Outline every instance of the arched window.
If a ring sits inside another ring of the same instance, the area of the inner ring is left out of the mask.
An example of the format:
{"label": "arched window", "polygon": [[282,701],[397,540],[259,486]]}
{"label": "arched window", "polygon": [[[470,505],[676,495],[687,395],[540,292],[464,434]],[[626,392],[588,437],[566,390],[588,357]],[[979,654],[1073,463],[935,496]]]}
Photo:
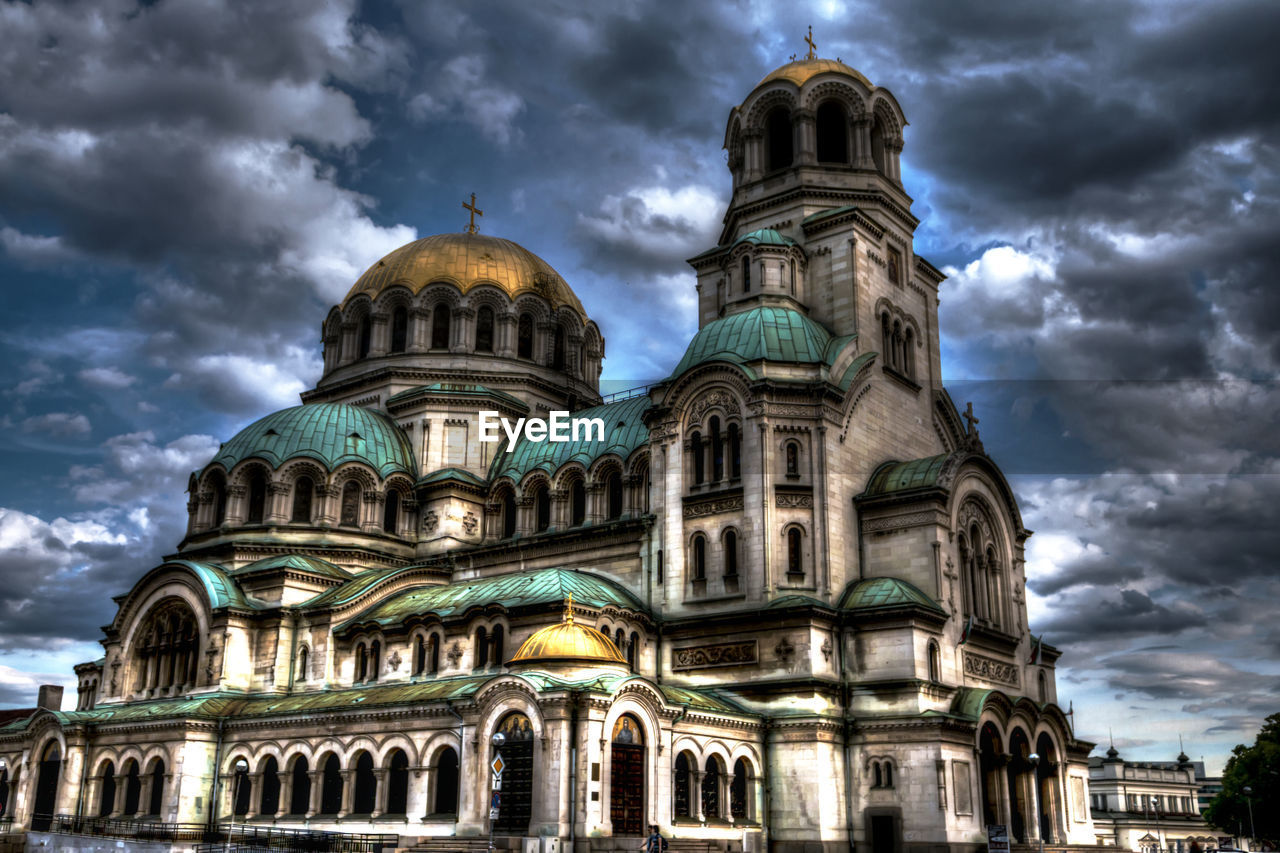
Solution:
{"label": "arched window", "polygon": [[503,538],[509,538],[515,535],[517,530],[517,510],[514,493],[509,489],[504,492],[502,499],[502,532]]}
{"label": "arched window", "polygon": [[425,638],[420,635],[415,639],[414,652],[413,675],[421,675],[426,671],[427,659],[427,651]]}
{"label": "arched window", "polygon": [[1038,700],[1041,704],[1047,702],[1048,691],[1047,686],[1047,678],[1045,673],[1043,670],[1038,673]]}
{"label": "arched window", "polygon": [[739,758],[734,765],[733,775],[730,787],[730,815],[736,821],[748,818],[750,769],[745,759]]}
{"label": "arched window", "polygon": [[360,319],[358,327],[358,357],[363,358],[368,357],[371,346],[371,319],[367,314]]}
{"label": "arched window", "polygon": [[872,762],[872,769],[873,779],[872,788],[879,788],[883,787],[883,778],[880,762]]}
{"label": "arched window", "polygon": [[391,318],[391,337],[389,351],[393,353],[401,353],[406,350],[408,333],[408,311],[406,307],[400,306],[393,310]]}
{"label": "arched window", "polygon": [[820,106],[816,113],[817,158],[820,163],[834,163],[843,164],[848,162],[848,126],[843,108],[837,102],[829,101]]}
{"label": "arched window", "polygon": [[787,571],[789,575],[803,575],[803,550],[802,531],[797,527],[790,527],[787,532]]}
{"label": "arched window", "polygon": [[278,763],[274,756],[268,756],[263,763],[261,771],[261,789],[258,814],[267,817],[274,817],[280,809],[280,777]]}
{"label": "arched window", "polygon": [[356,682],[362,682],[366,680],[368,673],[368,648],[362,643],[357,647],[356,658]]}
{"label": "arched window", "polygon": [[909,326],[904,332],[903,371],[909,378],[914,378],[915,374],[914,355],[914,332]]}
{"label": "arched window", "polygon": [[305,756],[299,755],[294,760],[291,771],[291,792],[289,808],[289,814],[295,816],[305,816],[310,808],[311,781],[309,772],[309,762]]}
{"label": "arched window", "polygon": [[706,540],[702,533],[694,534],[691,543],[691,561],[690,571],[692,581],[704,581],[706,577]]}
{"label": "arched window", "polygon": [[798,442],[791,441],[786,444],[785,449],[786,476],[789,478],[796,478],[800,477],[799,466],[800,448]]}
{"label": "arched window", "polygon": [[481,627],[476,630],[474,643],[475,653],[475,668],[479,669],[487,667],[489,662],[489,650],[488,635],[485,627]]}
{"label": "arched window", "polygon": [[501,666],[504,658],[504,627],[501,625],[495,625],[492,632],[493,662],[494,666]]}
{"label": "arched window", "polygon": [[723,536],[724,574],[725,578],[736,578],[738,574],[738,549],[737,534],[734,529],[727,529]]}
{"label": "arched window", "polygon": [[616,630],[614,637],[614,644],[621,654],[622,653],[625,657],[626,643],[626,636],[623,629],[620,625]]}
{"label": "arched window", "polygon": [[[115,766],[112,761],[106,761],[101,770],[100,796],[98,810],[98,817],[108,817],[114,809],[116,793]],[[0,786],[0,807],[5,806],[7,799],[7,782]],[[8,770],[0,771],[0,778],[4,778]]]}
{"label": "arched window", "polygon": [[297,678],[301,681],[306,682],[309,678],[309,652],[306,646],[302,646],[298,654],[298,665]]}
{"label": "arched window", "polygon": [[248,771],[248,765],[246,761],[243,769],[234,772],[231,783],[234,800],[233,805],[233,814],[238,817],[243,817],[249,813],[252,797],[252,780]]}
{"label": "arched window", "polygon": [[941,672],[939,644],[935,641],[930,641],[928,645],[928,679],[932,682],[939,682]]}
{"label": "arched window", "polygon": [[621,517],[623,509],[623,486],[621,473],[616,470],[607,475],[606,482],[606,498],[607,502],[606,515],[607,520],[614,520]]}
{"label": "arched window", "polygon": [[751,261],[749,256],[744,256],[741,260],[741,270],[742,292],[749,293],[751,289]]}
{"label": "arched window", "polygon": [[534,499],[535,519],[535,532],[539,533],[547,531],[550,526],[550,498],[549,489],[544,483],[536,488]]}
{"label": "arched window", "polygon": [[728,438],[730,466],[730,475],[731,479],[739,479],[741,475],[741,439],[739,427],[736,423],[731,423],[728,428]]}
{"label": "arched window", "polygon": [[692,818],[690,790],[692,779],[692,764],[688,752],[680,752],[676,758],[674,774],[675,776],[673,797],[674,813],[676,818]]}
{"label": "arched window", "polygon": [[892,354],[891,328],[889,312],[883,312],[881,315],[881,356],[884,361],[892,365],[893,361]]}
{"label": "arched window", "polygon": [[135,635],[133,650],[133,665],[135,673],[135,690],[162,690],[176,686],[180,689],[196,685],[199,640],[195,616],[190,607],[180,599],[170,598],[161,602],[150,612]]}
{"label": "arched window", "polygon": [[439,657],[441,642],[441,636],[438,634],[432,634],[428,640],[428,671],[434,674],[439,671]]}
{"label": "arched window", "polygon": [[388,763],[386,807],[384,813],[388,815],[403,816],[407,814],[408,789],[409,776],[408,772],[409,762],[404,750],[396,749],[391,752]]}
{"label": "arched window", "polygon": [[793,161],[793,139],[790,112],[784,107],[776,107],[766,116],[767,170],[771,172],[790,167]]}
{"label": "arched window", "polygon": [[293,489],[293,503],[291,517],[292,523],[307,523],[311,521],[314,488],[314,483],[311,478],[303,476],[295,481]]}
{"label": "arched window", "polygon": [[225,522],[226,518],[227,500],[227,490],[224,482],[221,478],[214,480],[213,487],[213,498],[214,506],[213,527],[221,527]]}
{"label": "arched window", "polygon": [[381,651],[381,645],[380,641],[376,640],[371,645],[370,650],[369,661],[370,665],[368,677],[368,681],[377,681],[380,673]]}
{"label": "arched window", "polygon": [[264,521],[267,492],[267,478],[262,472],[258,471],[251,476],[248,489],[248,501],[247,524],[260,524]]}
{"label": "arched window", "polygon": [[719,759],[714,755],[707,758],[702,782],[701,791],[702,812],[705,818],[720,818],[720,796],[721,776],[723,772]]}
{"label": "arched window", "polygon": [[639,637],[637,632],[633,632],[630,636],[626,654],[629,668],[633,672],[638,672]]}
{"label": "arched window", "polygon": [[394,490],[389,490],[386,495],[384,509],[383,527],[384,531],[393,535],[397,533],[399,517],[400,501],[400,497],[398,491]]}
{"label": "arched window", "polygon": [[436,763],[434,806],[434,813],[438,815],[457,814],[459,772],[457,752],[452,748],[447,746],[438,755]]}
{"label": "arched window", "polygon": [[533,316],[528,313],[522,313],[519,317],[517,327],[517,354],[518,358],[532,359],[534,348],[534,323]]}
{"label": "arched window", "polygon": [[586,493],[584,481],[579,478],[574,480],[570,490],[570,526],[581,526],[586,520]]}
{"label": "arched window", "polygon": [[566,366],[566,336],[563,327],[557,325],[553,333],[552,368],[556,370],[563,371]]}
{"label": "arched window", "polygon": [[376,799],[377,778],[374,772],[374,760],[368,751],[362,751],[356,760],[352,804],[352,813],[359,815],[370,815],[374,810]]}
{"label": "arched window", "polygon": [[361,502],[362,491],[359,483],[354,480],[348,480],[342,489],[340,520],[340,526],[357,527],[359,523],[359,513]]}
{"label": "arched window", "polygon": [[704,482],[705,474],[705,452],[701,434],[700,432],[694,431],[691,436],[690,440],[693,472],[692,470],[694,485],[700,485]]}
{"label": "arched window", "polygon": [[494,349],[494,311],[488,306],[481,306],[477,312],[476,335],[476,351],[483,353],[492,353]]}
{"label": "arched window", "polygon": [[709,422],[709,427],[712,461],[712,483],[718,483],[724,478],[724,453],[723,440],[720,429],[721,423],[719,417],[713,416]]}
{"label": "arched window", "polygon": [[451,309],[447,303],[442,302],[436,304],[432,310],[431,349],[448,349],[450,345],[451,319]]}

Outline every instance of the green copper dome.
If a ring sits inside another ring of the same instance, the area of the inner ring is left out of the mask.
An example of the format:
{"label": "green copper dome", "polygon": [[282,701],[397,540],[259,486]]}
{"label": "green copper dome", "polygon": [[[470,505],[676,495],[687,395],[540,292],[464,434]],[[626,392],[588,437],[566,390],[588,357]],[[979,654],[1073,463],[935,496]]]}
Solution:
{"label": "green copper dome", "polygon": [[316,403],[286,409],[269,415],[250,425],[224,444],[212,462],[221,464],[229,470],[242,461],[252,457],[261,458],[276,468],[288,460],[301,457],[315,460],[331,471],[347,461],[359,461],[371,465],[383,478],[397,471],[416,476],[416,461],[408,438],[388,416],[379,412],[348,404]]}
{"label": "green copper dome", "polygon": [[714,320],[703,327],[694,337],[672,375],[677,376],[703,363],[714,361],[727,361],[742,365],[759,360],[796,363],[825,363],[828,357],[828,346],[832,339],[830,332],[795,309],[769,306],[760,306]]}

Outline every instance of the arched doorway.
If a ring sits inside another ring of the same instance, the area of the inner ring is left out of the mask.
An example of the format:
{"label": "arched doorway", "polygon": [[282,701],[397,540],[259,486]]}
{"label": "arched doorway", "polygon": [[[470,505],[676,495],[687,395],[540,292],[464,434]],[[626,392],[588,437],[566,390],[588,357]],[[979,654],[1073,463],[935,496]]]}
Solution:
{"label": "arched doorway", "polygon": [[261,773],[261,790],[258,814],[267,817],[273,817],[279,812],[280,798],[280,776],[278,763],[274,756],[268,756],[263,763]]}
{"label": "arched doorway", "polygon": [[1027,843],[1029,838],[1027,820],[1030,815],[1029,796],[1027,781],[1031,767],[1028,758],[1031,752],[1028,737],[1021,728],[1015,728],[1010,736],[1010,758],[1007,768],[1007,775],[1010,809],[1009,831],[1018,843]]}
{"label": "arched doorway", "polygon": [[162,810],[165,776],[165,765],[163,760],[155,759],[150,775],[150,788],[147,815],[153,817],[160,818]]}
{"label": "arched doorway", "polygon": [[108,817],[113,812],[116,794],[115,767],[113,761],[108,761],[102,766],[100,774],[101,778],[98,811],[98,817]]}
{"label": "arched doorway", "polygon": [[352,813],[356,815],[371,815],[375,808],[377,779],[374,773],[374,764],[372,756],[366,751],[362,751],[357,758],[355,769],[352,805]]}
{"label": "arched doorway", "polygon": [[320,814],[328,816],[336,815],[341,811],[343,785],[340,762],[336,755],[330,754],[323,765]]}
{"label": "arched doorway", "polygon": [[1047,733],[1041,733],[1037,739],[1036,748],[1039,758],[1035,771],[1035,782],[1037,787],[1040,829],[1041,837],[1047,843],[1058,843],[1059,829],[1056,818],[1062,811],[1059,801],[1056,773],[1058,758],[1052,739]]}
{"label": "arched doorway", "polygon": [[533,788],[533,730],[529,718],[522,713],[516,712],[507,715],[497,727],[507,740],[500,751],[505,763],[499,817],[494,823],[494,832],[502,834],[526,835],[531,816],[531,804]]}
{"label": "arched doorway", "polygon": [[409,762],[404,750],[394,749],[390,755],[388,764],[387,783],[387,793],[385,814],[391,815],[402,816],[407,814],[408,785],[408,770]]}
{"label": "arched doorway", "polygon": [[310,807],[311,785],[309,770],[309,763],[306,757],[299,755],[294,761],[291,773],[291,790],[289,810],[290,815],[299,816],[305,816],[309,811]]}
{"label": "arched doorway", "polygon": [[133,816],[137,814],[139,807],[141,791],[141,783],[139,773],[139,766],[136,760],[131,759],[125,766],[125,791],[124,806],[122,810],[122,816]]}
{"label": "arched doorway", "polygon": [[979,739],[979,760],[983,825],[1001,824],[1002,811],[1000,804],[1001,766],[1004,757],[1001,738],[993,723],[987,722],[981,729]]}
{"label": "arched doorway", "polygon": [[613,728],[611,751],[611,775],[610,813],[614,835],[640,836],[644,834],[645,812],[645,748],[643,731],[637,719],[630,715],[622,715]]}
{"label": "arched doorway", "polygon": [[44,831],[49,829],[52,817],[56,809],[56,801],[60,778],[62,760],[59,744],[52,740],[44,749],[39,765],[33,816],[31,827],[36,831]]}
{"label": "arched doorway", "polygon": [[439,753],[436,765],[434,803],[434,813],[440,815],[457,815],[458,803],[459,764],[457,752],[452,747],[446,747]]}

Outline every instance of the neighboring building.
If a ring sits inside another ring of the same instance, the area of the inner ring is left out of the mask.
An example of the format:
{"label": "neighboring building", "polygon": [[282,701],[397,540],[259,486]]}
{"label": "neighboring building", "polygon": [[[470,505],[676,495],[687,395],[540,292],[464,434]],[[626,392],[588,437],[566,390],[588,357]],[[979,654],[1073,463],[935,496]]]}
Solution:
{"label": "neighboring building", "polygon": [[[234,813],[249,823],[438,836],[488,833],[491,736],[505,733],[503,794],[494,828],[503,847],[524,838],[575,840],[580,848],[633,850],[649,821],[674,837],[787,851],[978,851],[987,824],[1006,823],[1017,840],[1092,844],[1087,753],[1057,701],[1054,647],[1034,642],[1027,623],[1023,524],[1011,488],[941,384],[937,287],[944,277],[912,248],[916,221],[899,173],[905,118],[895,97],[844,64],[810,56],[770,72],[730,114],[725,139],[734,190],[718,245],[696,257],[699,330],[671,375],[654,386],[604,401],[597,390],[606,341],[569,286],[543,259],[509,241],[472,232],[426,237],[377,260],[323,322],[324,375],[300,406],[269,415],[235,435],[189,483],[189,530],[177,553],[136,580],[105,633],[103,659],[78,667],[82,702],[75,713],[42,711],[0,730],[0,753],[16,768],[15,811],[27,826],[54,812],[205,822]],[[480,440],[482,409],[513,420],[564,410],[599,422],[603,433],[557,444],[521,438],[510,448]],[[652,323],[666,327],[670,306],[652,305]]]}
{"label": "neighboring building", "polygon": [[1158,853],[1163,850],[1173,853],[1195,853],[1217,849],[1219,845],[1217,833],[1206,825],[1201,817],[1201,794],[1205,771],[1203,762],[1193,762],[1182,752],[1174,762],[1127,762],[1120,757],[1113,745],[1107,750],[1106,757],[1089,757],[1092,816],[1098,843],[1115,845],[1144,853]]}

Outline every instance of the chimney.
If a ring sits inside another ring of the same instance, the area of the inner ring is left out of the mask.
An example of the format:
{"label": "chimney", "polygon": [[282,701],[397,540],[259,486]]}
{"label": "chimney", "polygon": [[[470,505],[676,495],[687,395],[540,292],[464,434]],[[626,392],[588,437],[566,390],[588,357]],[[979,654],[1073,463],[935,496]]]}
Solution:
{"label": "chimney", "polygon": [[64,689],[61,685],[41,685],[39,688],[37,706],[40,708],[55,711],[60,711]]}

